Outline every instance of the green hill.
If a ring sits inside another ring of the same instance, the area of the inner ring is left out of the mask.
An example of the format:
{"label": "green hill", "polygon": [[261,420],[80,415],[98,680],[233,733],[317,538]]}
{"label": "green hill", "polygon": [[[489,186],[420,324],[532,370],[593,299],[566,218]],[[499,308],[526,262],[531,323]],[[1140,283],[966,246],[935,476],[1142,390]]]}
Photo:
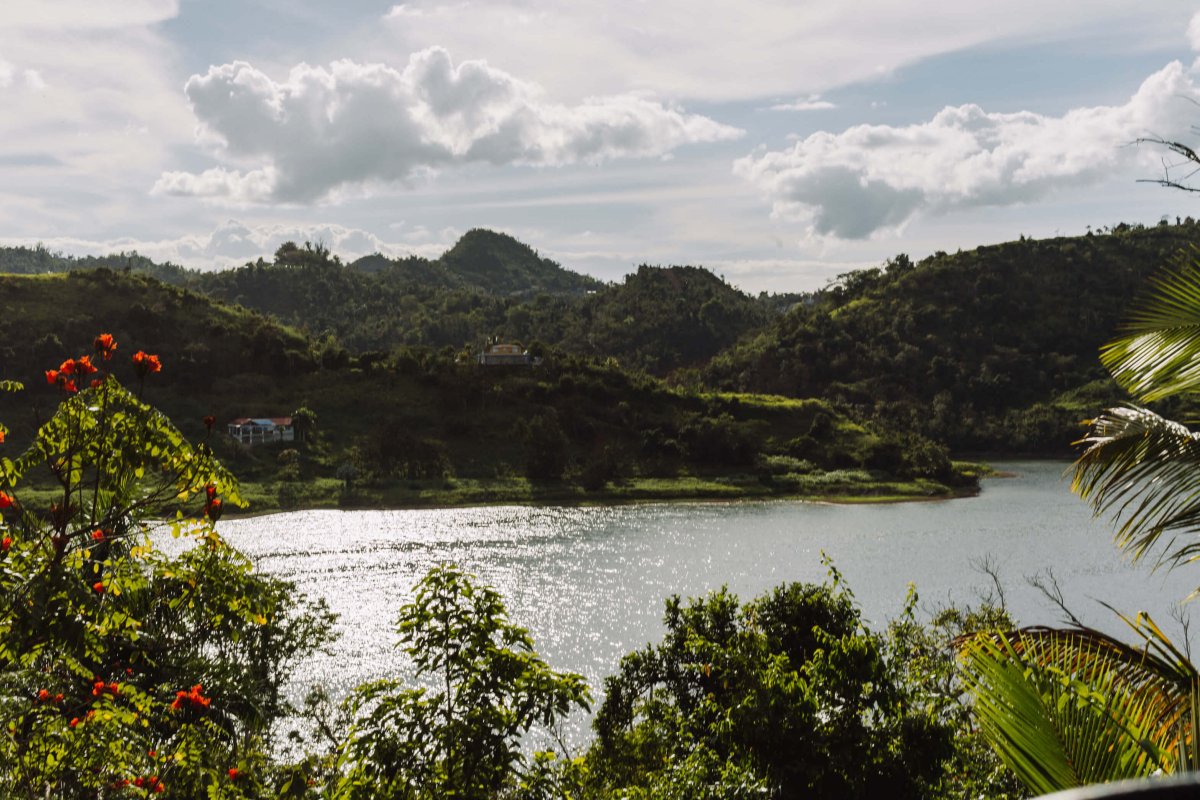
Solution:
{"label": "green hill", "polygon": [[1146,286],[1147,278],[1188,247],[1200,243],[1200,224],[1147,227],[1119,225],[1109,234],[1011,242],[953,254],[939,253],[915,265],[902,256],[881,268],[849,273],[837,285],[812,295],[757,336],[716,357],[704,373],[707,381],[723,389],[825,397],[892,428],[923,432],[960,450],[1064,452],[1080,431],[1079,420],[1119,397],[1097,361],[1098,348],[1113,336],[1131,300]]}
{"label": "green hill", "polygon": [[[60,390],[47,384],[42,374],[68,357],[89,353],[94,335],[110,331],[120,343],[113,371],[128,385],[137,385],[129,358],[137,348],[160,355],[164,369],[145,381],[145,396],[171,416],[190,437],[205,438],[204,415],[217,417],[212,446],[250,486],[258,507],[362,502],[391,504],[585,499],[602,490],[607,497],[892,494],[921,496],[942,493],[961,480],[941,450],[925,440],[901,437],[860,425],[821,401],[679,391],[615,364],[551,353],[537,367],[491,368],[456,358],[454,351],[401,347],[390,353],[348,354],[263,316],[142,275],[95,269],[61,274],[0,277],[0,378],[24,382],[25,392],[0,395],[0,418],[12,429],[6,448],[20,449],[56,401]],[[242,446],[219,434],[227,420],[245,416],[286,416],[303,406],[317,413],[317,436],[306,444]]]}
{"label": "green hill", "polygon": [[574,309],[555,344],[573,353],[616,358],[623,364],[662,376],[679,369],[700,367],[748,332],[763,327],[772,315],[768,306],[732,287],[708,270],[687,266],[660,268],[643,265],[622,282],[598,291]]}

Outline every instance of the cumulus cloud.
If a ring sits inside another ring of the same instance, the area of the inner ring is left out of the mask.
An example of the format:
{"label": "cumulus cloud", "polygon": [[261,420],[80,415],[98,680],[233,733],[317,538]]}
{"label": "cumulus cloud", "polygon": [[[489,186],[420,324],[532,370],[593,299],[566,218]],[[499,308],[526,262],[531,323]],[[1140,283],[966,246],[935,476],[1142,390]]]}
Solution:
{"label": "cumulus cloud", "polygon": [[882,230],[898,228],[919,212],[938,213],[971,206],[1003,206],[1034,200],[1060,188],[1090,183],[1135,165],[1148,170],[1161,153],[1128,145],[1140,136],[1185,137],[1193,122],[1200,91],[1184,66],[1176,61],[1147,78],[1125,105],[1079,108],[1057,117],[1028,112],[990,113],[975,105],[947,107],[926,122],[907,126],[859,125],[839,133],[817,132],[783,150],[754,153],[734,162],[734,173],[758,186],[772,203],[774,217],[805,222],[809,234],[859,240]]}
{"label": "cumulus cloud", "polygon": [[250,168],[244,171],[221,166],[201,173],[165,172],[154,188],[158,193],[226,199],[244,203],[283,202],[310,203],[380,183],[410,183],[440,168],[474,162],[544,166],[600,162],[616,158],[662,156],[684,144],[734,139],[743,132],[708,118],[632,95],[592,98],[571,107],[544,101],[538,88],[477,60],[454,64],[445,49],[433,48],[413,54],[404,70],[343,60],[326,67],[298,66],[280,83],[243,61],[211,68],[187,81],[185,92],[199,122],[201,138],[216,143],[220,157]]}

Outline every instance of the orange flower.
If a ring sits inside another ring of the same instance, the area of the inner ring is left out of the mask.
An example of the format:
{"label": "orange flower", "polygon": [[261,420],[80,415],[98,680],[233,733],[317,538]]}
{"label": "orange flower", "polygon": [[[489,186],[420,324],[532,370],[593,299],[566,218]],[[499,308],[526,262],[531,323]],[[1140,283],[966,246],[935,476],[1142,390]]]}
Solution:
{"label": "orange flower", "polygon": [[70,720],[69,725],[71,728],[75,728],[80,722],[80,720],[78,717],[74,717]]}
{"label": "orange flower", "polygon": [[188,690],[183,690],[177,691],[175,699],[170,706],[172,710],[177,711],[187,705],[197,709],[207,708],[211,702],[211,698],[203,696],[202,684],[196,684]]}
{"label": "orange flower", "polygon": [[206,513],[209,518],[214,522],[218,521],[221,515],[223,508],[223,504],[221,498],[216,498],[207,504]]}
{"label": "orange flower", "polygon": [[38,693],[38,701],[44,702],[48,700],[50,696],[49,692],[45,689],[41,689]]}
{"label": "orange flower", "polygon": [[91,537],[94,541],[101,542],[105,541],[106,535],[105,531],[101,529],[98,529],[92,532]]}
{"label": "orange flower", "polygon": [[96,581],[92,586],[93,590],[98,594],[103,594],[105,591],[105,587],[102,581]]}
{"label": "orange flower", "polygon": [[3,539],[0,539],[0,548],[4,551],[8,551],[11,547],[13,541],[12,537],[8,536],[4,536]]}
{"label": "orange flower", "polygon": [[241,774],[239,769],[235,767],[228,769],[228,774],[230,779],[233,781],[237,781]]}
{"label": "orange flower", "polygon": [[149,373],[157,373],[161,371],[162,366],[159,357],[156,355],[148,354],[143,351],[139,351],[133,355],[132,360],[136,371],[139,376],[143,376]]}
{"label": "orange flower", "polygon": [[76,362],[72,359],[66,359],[60,366],[58,372],[62,375],[70,376],[76,374]]}
{"label": "orange flower", "polygon": [[59,371],[55,370],[48,370],[44,372],[48,385],[55,385],[58,383],[59,375]]}
{"label": "orange flower", "polygon": [[89,384],[91,388],[96,389],[100,388],[103,384],[103,381],[100,379],[93,379]]}
{"label": "orange flower", "polygon": [[6,436],[5,432],[1,429],[0,430],[0,443],[3,443],[5,440],[5,436]]}
{"label": "orange flower", "polygon": [[96,353],[102,356],[105,361],[109,360],[116,349],[117,345],[112,335],[108,333],[102,333],[95,338],[94,342],[94,346]]}
{"label": "orange flower", "polygon": [[96,372],[99,370],[91,363],[90,356],[84,355],[74,360],[74,365],[75,373],[82,377]]}
{"label": "orange flower", "polygon": [[3,492],[0,492],[0,510],[6,509],[14,505],[14,499],[9,495]]}

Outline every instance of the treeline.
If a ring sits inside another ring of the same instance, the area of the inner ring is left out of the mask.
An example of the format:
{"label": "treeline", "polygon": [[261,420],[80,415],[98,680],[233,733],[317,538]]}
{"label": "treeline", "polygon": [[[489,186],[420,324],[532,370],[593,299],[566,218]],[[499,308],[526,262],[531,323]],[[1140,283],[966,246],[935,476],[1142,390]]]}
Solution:
{"label": "treeline", "polygon": [[[211,444],[247,480],[275,485],[276,496],[254,498],[260,503],[296,504],[312,481],[350,503],[412,502],[388,493],[407,485],[453,491],[461,481],[529,480],[534,491],[562,498],[563,492],[613,490],[629,481],[684,478],[705,482],[699,493],[760,494],[937,494],[973,481],[955,468],[944,449],[923,437],[858,423],[826,402],[674,388],[644,372],[624,368],[617,359],[594,359],[546,346],[537,367],[483,367],[469,351],[415,346],[354,353],[326,339],[315,341],[262,313],[217,302],[203,295],[146,277],[102,268],[54,275],[0,277],[0,369],[0,378],[25,383],[27,392],[0,400],[16,443],[30,439],[58,390],[42,379],[47,363],[88,341],[90,331],[105,329],[122,341],[151,341],[164,366],[147,392],[192,436],[205,435],[202,418],[213,415],[219,427],[238,417],[281,417],[304,407],[316,415],[314,430],[304,443],[246,447],[220,435]],[[632,486],[629,491],[652,494],[657,490]]]}
{"label": "treeline", "polygon": [[1079,422],[1097,408],[1123,399],[1095,359],[1099,347],[1115,335],[1132,298],[1142,292],[1150,276],[1200,243],[1200,226],[1190,222],[1152,227],[1117,226],[1109,234],[1044,240],[1026,239],[955,254],[938,253],[916,265],[903,255],[878,268],[849,273],[769,325],[763,332],[714,358],[704,371],[704,381],[722,389],[822,397],[890,427],[920,432],[961,451],[1064,453],[1081,432]]}
{"label": "treeline", "polygon": [[[0,272],[106,269],[150,275],[190,291],[282,321],[310,340],[311,361],[326,368],[345,368],[354,363],[399,364],[426,351],[469,360],[487,340],[519,341],[538,356],[549,353],[610,362],[696,389],[825,398],[843,413],[899,435],[919,435],[945,444],[955,451],[1066,454],[1090,410],[1122,399],[1097,365],[1093,353],[1116,332],[1122,313],[1149,276],[1200,240],[1200,227],[1190,219],[1151,227],[1120,225],[1084,236],[1019,241],[952,254],[938,253],[916,264],[901,254],[880,267],[848,273],[822,290],[805,294],[747,296],[701,267],[640,267],[620,283],[605,285],[565,269],[511,237],[473,229],[439,259],[367,257],[347,266],[322,246],[286,244],[267,260],[220,272],[202,272],[156,264],[136,255],[69,260],[40,249],[0,249]],[[198,367],[206,363],[201,352],[187,355]],[[297,348],[285,347],[293,370]]]}

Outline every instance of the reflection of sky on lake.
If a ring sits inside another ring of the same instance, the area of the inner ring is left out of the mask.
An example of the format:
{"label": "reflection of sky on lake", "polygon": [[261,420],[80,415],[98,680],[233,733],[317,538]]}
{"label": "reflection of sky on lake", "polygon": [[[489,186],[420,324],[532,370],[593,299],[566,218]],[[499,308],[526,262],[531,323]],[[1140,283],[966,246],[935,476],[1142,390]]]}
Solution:
{"label": "reflection of sky on lake", "polygon": [[663,599],[670,594],[695,595],[726,585],[746,599],[784,581],[823,581],[822,550],[833,559],[876,629],[901,610],[909,582],[915,583],[926,611],[949,600],[974,601],[990,582],[972,565],[987,557],[998,567],[1010,605],[1022,623],[1054,623],[1060,616],[1024,579],[1051,566],[1074,612],[1088,623],[1121,635],[1121,623],[1090,598],[1101,598],[1123,611],[1150,610],[1161,623],[1170,623],[1168,610],[1200,582],[1200,570],[1182,569],[1170,574],[1129,566],[1113,546],[1110,527],[1095,520],[1060,479],[1064,463],[1024,462],[1005,466],[1019,477],[987,481],[980,497],[946,502],[842,506],[787,502],[683,503],[574,508],[498,507],[393,511],[309,511],[221,522],[222,533],[266,570],[295,582],[304,592],[324,598],[339,616],[339,638],[329,653],[309,660],[297,676],[299,685],[322,683],[338,697],[363,680],[407,672],[392,631],[397,611],[425,571],[439,562],[454,561],[500,591],[515,622],[531,629],[537,650],[556,668],[582,672],[599,696],[602,678],[615,670],[622,655],[660,637]]}

